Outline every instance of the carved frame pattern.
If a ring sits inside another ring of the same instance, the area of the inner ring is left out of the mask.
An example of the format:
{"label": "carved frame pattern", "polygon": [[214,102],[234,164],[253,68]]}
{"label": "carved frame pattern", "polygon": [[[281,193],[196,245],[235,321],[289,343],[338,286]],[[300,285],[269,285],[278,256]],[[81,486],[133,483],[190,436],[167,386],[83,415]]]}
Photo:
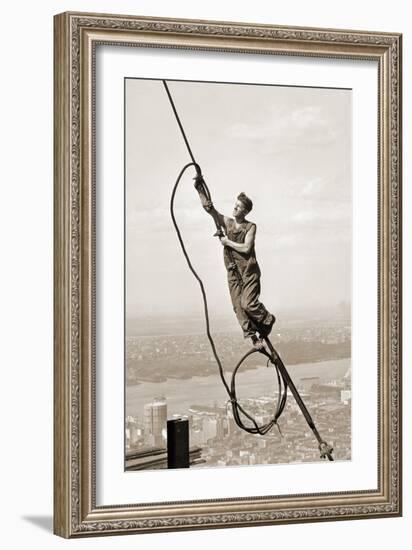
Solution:
{"label": "carved frame pattern", "polygon": [[[395,34],[298,28],[219,22],[161,19],[111,15],[65,13],[55,17],[55,513],[54,532],[64,537],[258,525],[372,517],[397,516],[401,514],[401,35]],[[118,507],[96,507],[94,468],[95,455],[93,429],[94,422],[93,319],[94,302],[93,275],[95,268],[90,248],[94,249],[93,204],[94,182],[92,121],[94,109],[92,89],[94,48],[98,42],[137,46],[166,47],[255,53],[372,59],[379,61],[380,132],[379,145],[380,214],[382,221],[379,229],[380,311],[380,349],[383,372],[380,388],[381,410],[380,427],[387,435],[382,437],[379,460],[381,474],[379,491],[286,497],[265,497],[185,503],[166,503]]]}

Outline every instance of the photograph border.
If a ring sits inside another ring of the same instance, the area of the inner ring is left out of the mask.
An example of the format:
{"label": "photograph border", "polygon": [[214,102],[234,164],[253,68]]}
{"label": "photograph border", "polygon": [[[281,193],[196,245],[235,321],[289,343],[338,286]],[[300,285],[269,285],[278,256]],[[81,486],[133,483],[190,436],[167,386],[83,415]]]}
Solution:
{"label": "photograph border", "polygon": [[[392,33],[287,27],[239,23],[80,13],[64,13],[54,17],[54,31],[54,299],[54,533],[64,537],[169,531],[331,520],[397,516],[401,515],[401,296],[401,34]],[[170,48],[197,51],[235,52],[242,54],[293,55],[351,60],[375,60],[378,64],[377,94],[378,98],[378,295],[378,490],[267,497],[249,497],[182,502],[96,506],[95,385],[95,275],[96,226],[95,218],[95,50],[101,44],[141,47]]]}

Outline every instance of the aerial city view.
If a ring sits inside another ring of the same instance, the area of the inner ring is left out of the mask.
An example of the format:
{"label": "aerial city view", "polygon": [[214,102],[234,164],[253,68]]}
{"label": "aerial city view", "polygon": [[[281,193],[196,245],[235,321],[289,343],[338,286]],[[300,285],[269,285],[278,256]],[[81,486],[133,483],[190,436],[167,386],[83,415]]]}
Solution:
{"label": "aerial city view", "polygon": [[[205,334],[197,329],[196,323],[191,323],[192,333],[183,327],[173,335],[168,334],[128,336],[126,340],[126,413],[125,424],[126,470],[165,468],[166,426],[167,419],[186,418],[189,422],[190,467],[211,467],[320,461],[317,443],[292,395],[288,392],[287,404],[278,424],[265,435],[252,435],[238,428],[234,420],[231,406],[218,373],[217,366]],[[344,305],[339,316],[334,316],[333,321],[321,318],[315,320],[306,318],[286,321],[272,332],[272,339],[320,432],[334,449],[334,460],[351,460],[351,341],[350,318]],[[276,405],[278,388],[274,368],[257,352],[249,358],[238,374],[236,384],[238,398],[244,408],[261,424],[268,422]],[[216,332],[214,337],[229,383],[232,370],[240,357],[250,348],[250,344],[243,342],[236,330],[232,332]]]}

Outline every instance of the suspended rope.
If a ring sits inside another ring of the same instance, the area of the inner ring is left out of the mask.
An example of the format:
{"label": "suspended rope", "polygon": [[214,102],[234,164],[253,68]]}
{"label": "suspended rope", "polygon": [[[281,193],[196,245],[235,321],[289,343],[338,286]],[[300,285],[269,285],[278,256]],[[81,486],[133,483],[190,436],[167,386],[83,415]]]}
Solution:
{"label": "suspended rope", "polygon": [[[166,82],[162,80],[190,156],[192,161],[184,166],[178,176],[172,191],[170,203],[170,212],[174,227],[183,253],[189,268],[198,282],[200,287],[203,301],[206,326],[206,333],[216,362],[218,366],[220,376],[230,401],[235,422],[241,429],[249,433],[263,435],[267,434],[275,424],[281,432],[277,421],[285,409],[288,387],[292,393],[308,424],[318,441],[321,458],[333,461],[332,453],[333,449],[321,437],[303,401],[281,359],[267,336],[263,338],[269,351],[263,347],[259,349],[253,348],[242,357],[233,370],[230,387],[227,382],[224,373],[223,366],[217,351],[210,329],[210,321],[206,294],[203,282],[194,268],[187,252],[174,212],[174,202],[177,189],[184,174],[189,167],[194,167],[198,177],[202,176],[200,167],[196,162],[188,141]],[[236,376],[243,363],[254,353],[260,353],[267,357],[267,365],[272,364],[275,369],[278,385],[278,397],[275,411],[270,421],[260,426],[252,416],[239,403],[236,392]],[[206,183],[202,178],[202,182],[207,199],[212,202],[210,192]],[[223,231],[215,217],[214,219],[217,231],[216,236],[223,235]],[[241,285],[240,273],[238,279]],[[244,419],[250,422],[246,425]]]}

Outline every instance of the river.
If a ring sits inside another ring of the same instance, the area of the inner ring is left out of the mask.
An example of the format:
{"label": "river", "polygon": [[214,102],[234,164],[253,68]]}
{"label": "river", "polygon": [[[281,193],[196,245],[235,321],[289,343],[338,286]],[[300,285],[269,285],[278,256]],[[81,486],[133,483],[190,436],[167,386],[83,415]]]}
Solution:
{"label": "river", "polygon": [[[219,375],[218,374],[205,377],[195,376],[189,379],[169,379],[165,382],[157,383],[146,382],[136,385],[126,386],[126,415],[142,417],[144,404],[149,403],[153,398],[162,396],[166,398],[168,409],[168,417],[174,414],[186,414],[190,405],[201,405],[212,406],[216,403],[222,406],[227,400],[227,395]],[[256,369],[238,373],[236,380],[236,392],[239,399],[250,398],[273,394],[277,389],[277,382],[273,367],[262,366]],[[297,386],[300,380],[307,377],[319,377],[321,381],[341,379],[349,369],[351,361],[349,357],[344,359],[294,365],[288,367],[288,372]],[[226,379],[230,386],[230,373],[226,373]]]}

